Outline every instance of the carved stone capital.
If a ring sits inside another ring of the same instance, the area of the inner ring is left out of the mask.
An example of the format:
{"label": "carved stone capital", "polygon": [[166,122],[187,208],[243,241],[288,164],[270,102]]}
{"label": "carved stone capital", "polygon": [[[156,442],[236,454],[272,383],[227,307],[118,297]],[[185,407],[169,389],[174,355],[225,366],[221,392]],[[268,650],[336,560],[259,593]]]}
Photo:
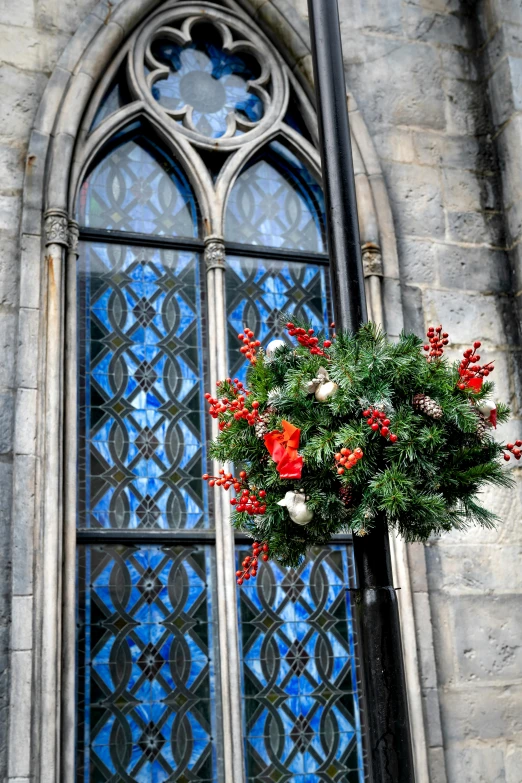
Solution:
{"label": "carved stone capital", "polygon": [[379,246],[373,243],[366,243],[361,247],[363,265],[364,277],[376,276],[383,277],[383,268],[381,250]]}
{"label": "carved stone capital", "polygon": [[44,219],[44,223],[45,245],[57,244],[69,247],[69,230],[67,213],[61,210],[55,210],[51,209],[46,211]]}
{"label": "carved stone capital", "polygon": [[68,242],[69,250],[73,253],[78,254],[79,230],[79,224],[73,220],[69,220],[68,225]]}
{"label": "carved stone capital", "polygon": [[210,237],[206,239],[204,255],[205,262],[207,270],[215,268],[225,268],[226,262],[226,258],[224,241],[220,238]]}

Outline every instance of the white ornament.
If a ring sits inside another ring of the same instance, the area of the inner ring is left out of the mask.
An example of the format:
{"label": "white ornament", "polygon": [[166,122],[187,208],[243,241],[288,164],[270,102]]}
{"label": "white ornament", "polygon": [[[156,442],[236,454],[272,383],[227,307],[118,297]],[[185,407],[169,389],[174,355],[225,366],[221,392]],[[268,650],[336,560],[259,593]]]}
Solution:
{"label": "white ornament", "polygon": [[321,366],[317,372],[317,377],[306,383],[306,390],[309,394],[314,393],[317,400],[321,402],[325,401],[337,391],[338,387],[334,382],[330,381],[327,370]]}
{"label": "white ornament", "polygon": [[320,402],[325,401],[337,391],[338,387],[333,381],[329,381],[322,384],[316,389],[315,394],[315,398]]}
{"label": "white ornament", "polygon": [[302,493],[287,491],[285,497],[278,502],[279,506],[287,507],[290,517],[296,524],[303,525],[306,525],[313,520],[313,512],[306,506],[306,496]]}
{"label": "white ornament", "polygon": [[279,339],[274,339],[267,345],[265,353],[267,358],[271,359],[274,358],[275,353],[277,349],[281,348],[286,346],[286,344],[283,340]]}
{"label": "white ornament", "polygon": [[497,409],[496,404],[493,399],[485,399],[478,402],[477,408],[487,421],[496,426],[496,413]]}

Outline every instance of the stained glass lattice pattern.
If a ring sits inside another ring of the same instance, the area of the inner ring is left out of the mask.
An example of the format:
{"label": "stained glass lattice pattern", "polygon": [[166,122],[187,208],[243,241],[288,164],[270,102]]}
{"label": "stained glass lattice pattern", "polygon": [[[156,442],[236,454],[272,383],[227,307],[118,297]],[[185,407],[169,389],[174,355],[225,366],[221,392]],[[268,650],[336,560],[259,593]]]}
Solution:
{"label": "stained glass lattice pattern", "polygon": [[225,236],[228,241],[280,248],[317,252],[325,252],[324,225],[324,202],[321,188],[302,163],[280,143],[273,142],[238,178],[231,192],[226,209]]}
{"label": "stained glass lattice pattern", "polygon": [[153,249],[98,243],[84,243],[80,253],[78,285],[79,305],[79,526],[113,528],[196,528],[208,525],[206,485],[200,480],[206,461],[205,413],[203,409],[204,371],[203,320],[199,259],[190,252]]}
{"label": "stained glass lattice pattern", "polygon": [[226,286],[227,314],[229,331],[228,350],[230,372],[244,380],[247,364],[239,350],[237,335],[248,325],[265,347],[272,339],[279,338],[291,341],[281,328],[280,317],[282,312],[305,320],[318,330],[327,329],[330,320],[328,307],[329,299],[329,288],[328,267],[291,261],[279,261],[261,258],[257,259],[242,257],[228,256],[227,261]]}
{"label": "stained glass lattice pattern", "polygon": [[85,546],[79,550],[78,637],[78,738],[77,783],[134,783],[160,783],[164,781],[216,781],[214,679],[212,647],[212,572],[208,547]]}
{"label": "stained glass lattice pattern", "polygon": [[[314,549],[299,569],[283,569],[271,562],[261,569],[256,580],[246,583],[238,593],[241,629],[247,781],[278,781],[282,783],[316,783],[330,781],[341,783],[363,783],[364,779],[358,694],[354,658],[354,643],[352,614],[346,587],[350,584],[351,550],[338,544],[324,549]],[[238,550],[238,563],[247,551]]]}
{"label": "stained glass lattice pattern", "polygon": [[192,237],[197,235],[197,218],[195,201],[187,180],[180,168],[151,142],[138,135],[134,139],[124,135],[120,143],[93,169],[80,190],[79,209],[80,223],[88,227],[159,235]]}
{"label": "stained glass lattice pattern", "polygon": [[167,78],[156,81],[152,88],[153,97],[167,110],[185,114],[184,107],[189,107],[190,125],[203,135],[212,138],[220,138],[226,134],[228,128],[227,117],[235,114],[251,123],[257,123],[263,116],[263,105],[260,97],[249,90],[248,81],[259,77],[260,67],[251,56],[224,51],[214,28],[200,25],[192,32],[196,39],[183,47],[171,41],[157,41],[153,47],[153,53],[157,60],[169,65],[170,71]]}

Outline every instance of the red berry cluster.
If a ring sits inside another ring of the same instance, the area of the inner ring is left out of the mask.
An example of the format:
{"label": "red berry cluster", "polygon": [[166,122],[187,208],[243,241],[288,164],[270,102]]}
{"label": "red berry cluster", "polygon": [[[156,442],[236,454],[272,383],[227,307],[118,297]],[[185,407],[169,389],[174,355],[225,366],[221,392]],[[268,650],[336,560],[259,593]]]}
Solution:
{"label": "red berry cluster", "polygon": [[522,453],[520,449],[522,446],[522,440],[516,440],[515,444],[511,443],[507,443],[506,446],[507,451],[504,453],[504,461],[510,461],[510,456],[507,452],[508,451],[512,453],[516,460],[520,460]]}
{"label": "red berry cluster", "polygon": [[425,351],[429,353],[427,358],[428,362],[432,361],[441,357],[444,350],[444,346],[447,346],[449,342],[448,337],[448,333],[442,331],[442,327],[440,324],[437,328],[430,326],[427,333],[427,337],[429,338],[429,344],[423,346]]}
{"label": "red berry cluster", "polygon": [[252,546],[253,553],[252,556],[247,556],[242,562],[242,570],[236,571],[237,583],[238,585],[242,585],[245,580],[256,577],[259,563],[259,556],[265,562],[269,560],[269,547],[266,542],[262,544],[256,541]]}
{"label": "red berry cluster", "polygon": [[261,342],[258,340],[254,340],[254,333],[248,328],[246,326],[243,333],[238,334],[238,339],[245,344],[240,348],[240,352],[244,354],[251,364],[255,364],[257,349],[261,346]]}
{"label": "red berry cluster", "polygon": [[247,481],[247,474],[244,470],[239,473],[239,478],[234,477],[231,473],[226,473],[224,469],[220,469],[219,476],[212,476],[207,473],[203,474],[202,479],[209,482],[209,486],[222,486],[226,491],[232,486],[236,493],[242,492],[238,497],[231,498],[230,504],[235,507],[238,512],[245,512],[252,515],[263,514],[266,512],[266,505],[264,501],[267,491],[261,490],[256,491],[255,487],[249,488]]}
{"label": "red berry cluster", "polygon": [[379,431],[382,436],[388,438],[393,444],[398,440],[398,436],[389,430],[390,421],[384,412],[374,408],[365,409],[362,414],[367,420],[368,424],[374,432]]}
{"label": "red berry cluster", "polygon": [[362,449],[358,447],[353,452],[347,448],[343,448],[333,456],[338,464],[337,469],[337,474],[341,475],[344,474],[345,470],[353,468],[360,459],[364,456]]}
{"label": "red berry cluster", "polygon": [[[311,355],[328,356],[323,349],[328,349],[332,344],[332,340],[324,340],[322,347],[319,347],[319,339],[314,335],[315,331],[312,327],[307,331],[301,327],[297,327],[291,322],[289,322],[285,325],[290,336],[296,336],[298,342],[303,346],[309,348]],[[330,326],[334,327],[333,322]]]}
{"label": "red berry cluster", "polygon": [[[227,378],[226,383],[229,387],[231,399],[226,396],[220,399],[212,397],[208,392],[204,395],[210,406],[209,413],[213,418],[219,418],[220,415],[228,412],[232,413],[235,420],[246,419],[249,425],[253,426],[259,418],[259,401],[252,401],[250,409],[245,406],[246,397],[250,395],[250,392],[246,391],[242,382],[236,378],[234,379]],[[228,420],[222,419],[219,423],[219,429],[222,430],[231,426],[232,420]],[[218,382],[217,387],[223,386],[222,382]]]}
{"label": "red berry cluster", "polygon": [[463,354],[463,358],[459,366],[459,373],[461,380],[458,385],[459,389],[464,389],[469,386],[478,386],[479,388],[483,378],[488,376],[494,369],[492,361],[482,366],[478,363],[481,357],[475,351],[482,346],[479,341],[475,341],[472,348],[466,349]]}

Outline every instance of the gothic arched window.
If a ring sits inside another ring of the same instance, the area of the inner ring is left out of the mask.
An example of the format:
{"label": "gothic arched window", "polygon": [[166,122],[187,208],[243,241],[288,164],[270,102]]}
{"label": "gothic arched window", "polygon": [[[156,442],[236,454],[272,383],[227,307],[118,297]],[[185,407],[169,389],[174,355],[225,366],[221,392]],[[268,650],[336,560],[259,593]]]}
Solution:
{"label": "gothic arched window", "polygon": [[81,240],[76,280],[77,370],[77,659],[77,782],[242,781],[274,780],[295,783],[329,780],[363,783],[364,771],[353,623],[347,586],[353,583],[350,540],[340,537],[327,548],[313,550],[299,569],[283,569],[269,562],[255,581],[236,591],[235,558],[242,559],[248,540],[231,532],[224,500],[200,479],[208,465],[207,443],[212,434],[202,395],[227,370],[243,377],[246,370],[235,335],[249,325],[264,344],[280,334],[279,313],[297,313],[319,327],[331,320],[323,202],[314,137],[313,114],[302,91],[269,43],[245,17],[203,3],[174,6],[153,15],[130,39],[96,91],[83,126],[88,129],[78,143],[76,201]]}

